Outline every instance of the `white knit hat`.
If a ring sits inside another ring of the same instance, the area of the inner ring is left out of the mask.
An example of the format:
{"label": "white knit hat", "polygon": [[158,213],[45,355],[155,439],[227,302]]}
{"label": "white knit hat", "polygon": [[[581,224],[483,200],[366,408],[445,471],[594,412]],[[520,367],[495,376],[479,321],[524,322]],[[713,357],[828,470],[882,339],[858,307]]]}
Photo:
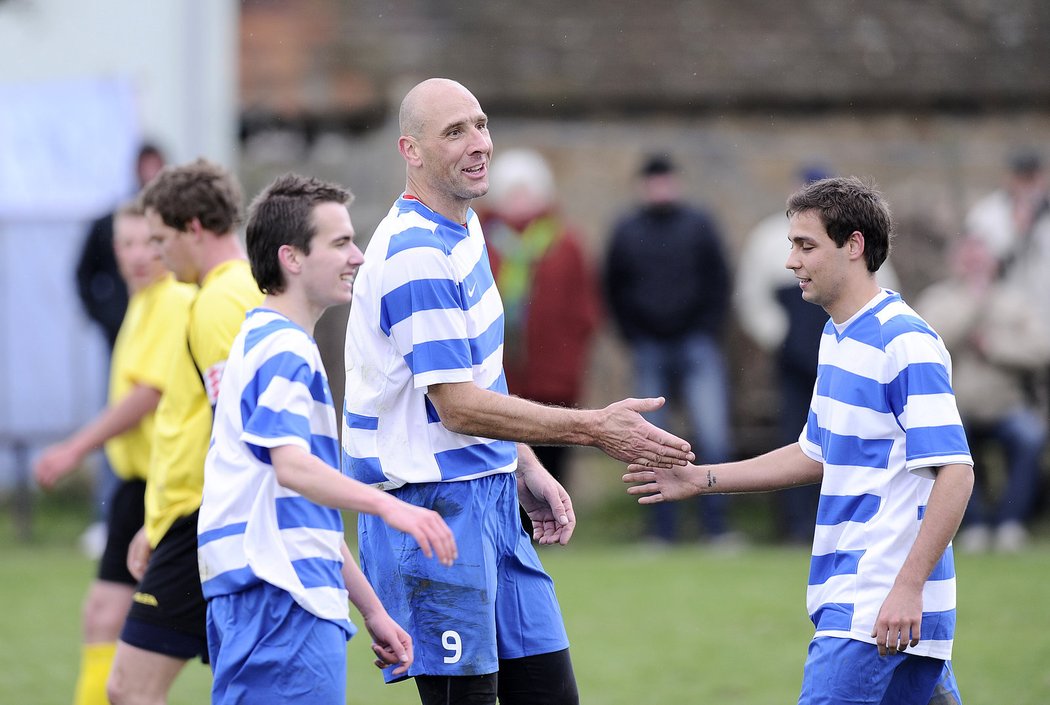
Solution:
{"label": "white knit hat", "polygon": [[490,186],[488,193],[491,205],[498,209],[509,194],[520,188],[526,189],[534,196],[546,204],[552,204],[555,199],[555,188],[553,175],[545,159],[535,150],[520,148],[497,153],[491,164],[489,179]]}

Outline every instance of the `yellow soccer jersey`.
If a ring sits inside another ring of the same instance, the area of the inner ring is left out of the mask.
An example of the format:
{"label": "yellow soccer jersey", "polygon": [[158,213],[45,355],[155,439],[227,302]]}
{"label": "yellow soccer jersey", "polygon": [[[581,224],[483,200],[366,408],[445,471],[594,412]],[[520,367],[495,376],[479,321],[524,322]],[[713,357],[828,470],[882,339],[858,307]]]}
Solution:
{"label": "yellow soccer jersey", "polygon": [[[203,467],[212,428],[212,409],[220,378],[233,341],[237,334],[248,310],[259,305],[264,298],[251,274],[249,264],[243,260],[231,260],[221,264],[206,275],[196,298],[191,305],[185,339],[174,357],[166,390],[156,414],[154,442],[146,491],[146,531],[151,545],[155,547],[176,519],[191,514],[200,507],[203,484]],[[207,394],[202,375],[207,381]]]}
{"label": "yellow soccer jersey", "polygon": [[[164,392],[173,357],[185,343],[185,332],[191,302],[196,292],[196,286],[179,283],[169,274],[131,297],[113,349],[109,388],[109,404],[114,405],[126,397],[136,385],[143,385]],[[154,426],[154,413],[150,413],[135,427],[105,443],[105,452],[116,474],[123,479],[147,479]]]}

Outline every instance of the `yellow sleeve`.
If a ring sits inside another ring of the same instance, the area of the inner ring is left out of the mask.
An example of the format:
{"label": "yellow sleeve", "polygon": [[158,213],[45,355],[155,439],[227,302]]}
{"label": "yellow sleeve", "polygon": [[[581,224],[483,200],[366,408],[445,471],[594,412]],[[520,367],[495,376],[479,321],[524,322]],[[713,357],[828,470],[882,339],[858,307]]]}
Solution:
{"label": "yellow sleeve", "polygon": [[204,379],[209,403],[214,406],[217,398],[219,385],[232,342],[238,333],[248,311],[262,303],[263,296],[253,278],[247,263],[239,260],[228,263],[221,272],[216,273],[214,280],[206,280],[201,292],[193,305],[189,334],[190,348],[199,373]]}

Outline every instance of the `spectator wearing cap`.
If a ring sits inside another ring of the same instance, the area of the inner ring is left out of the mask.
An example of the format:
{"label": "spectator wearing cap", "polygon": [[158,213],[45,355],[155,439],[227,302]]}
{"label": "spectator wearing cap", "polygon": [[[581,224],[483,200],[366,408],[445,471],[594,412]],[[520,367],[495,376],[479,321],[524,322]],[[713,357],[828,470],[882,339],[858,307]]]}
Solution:
{"label": "spectator wearing cap", "polygon": [[[557,205],[554,177],[545,159],[536,150],[513,149],[496,154],[490,169],[490,190],[479,206],[492,271],[503,302],[505,321],[504,368],[510,394],[546,404],[573,407],[580,401],[592,340],[600,319],[600,295],[593,268],[587,257],[578,230],[566,221]],[[560,482],[566,485],[570,448],[563,446],[538,446],[533,449],[540,462]]]}
{"label": "spectator wearing cap", "polygon": [[[734,300],[734,310],[742,329],[762,351],[773,358],[776,388],[774,414],[777,424],[775,441],[767,450],[795,442],[807,419],[814,385],[816,380],[818,351],[821,334],[829,316],[824,310],[803,300],[795,274],[785,266],[789,250],[789,222],[782,204],[779,209],[758,223],[747,236],[736,269]],[[778,512],[778,533],[787,543],[808,544],[812,540],[819,489],[819,485],[809,485],[776,492]],[[832,172],[822,164],[811,163],[800,166],[795,175],[796,188],[833,176]],[[900,284],[888,260],[878,271],[878,280],[881,286],[896,290]]]}
{"label": "spectator wearing cap", "polygon": [[[667,396],[673,401],[680,400],[691,429],[690,441],[702,463],[728,462],[734,452],[729,420],[729,393],[722,336],[730,301],[730,273],[717,221],[708,212],[684,203],[678,166],[665,154],[655,154],[644,160],[638,173],[643,201],[614,225],[604,270],[604,289],[607,307],[633,358],[635,391],[637,397]],[[729,530],[727,519],[728,498],[723,495],[709,495],[696,500],[700,523],[711,545],[730,548],[740,544],[740,535]],[[651,539],[667,543],[677,540],[677,504],[665,503],[646,508],[650,513],[648,530]],[[653,424],[666,426],[665,408],[651,414]]]}

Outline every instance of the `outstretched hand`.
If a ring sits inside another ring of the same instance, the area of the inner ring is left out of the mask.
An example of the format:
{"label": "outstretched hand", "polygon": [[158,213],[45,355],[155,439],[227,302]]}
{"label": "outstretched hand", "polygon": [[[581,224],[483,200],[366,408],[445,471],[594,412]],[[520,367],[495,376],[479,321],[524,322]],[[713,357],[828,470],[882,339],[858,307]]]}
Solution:
{"label": "outstretched hand", "polygon": [[561,484],[542,467],[534,466],[526,470],[519,470],[517,478],[519,501],[533,525],[532,538],[542,545],[555,544],[566,545],[570,540],[576,524],[576,520],[570,497]]}
{"label": "outstretched hand", "polygon": [[436,554],[439,561],[446,566],[451,566],[458,555],[455,539],[451,530],[438,512],[408,504],[396,499],[381,516],[384,522],[396,529],[411,535],[417,542],[426,557],[431,558]]}
{"label": "outstretched hand", "polygon": [[706,489],[712,492],[717,482],[713,474],[709,471],[705,474],[702,467],[690,464],[667,467],[651,467],[639,464],[630,464],[622,478],[623,482],[633,485],[627,488],[628,494],[639,496],[639,504],[653,504],[684,499],[698,495]]}
{"label": "outstretched hand", "polygon": [[695,459],[688,442],[648,422],[640,414],[657,410],[664,405],[664,397],[640,399],[626,399],[607,406],[601,412],[600,431],[596,446],[611,457],[626,463],[636,463],[649,466],[666,467],[685,464]]}

